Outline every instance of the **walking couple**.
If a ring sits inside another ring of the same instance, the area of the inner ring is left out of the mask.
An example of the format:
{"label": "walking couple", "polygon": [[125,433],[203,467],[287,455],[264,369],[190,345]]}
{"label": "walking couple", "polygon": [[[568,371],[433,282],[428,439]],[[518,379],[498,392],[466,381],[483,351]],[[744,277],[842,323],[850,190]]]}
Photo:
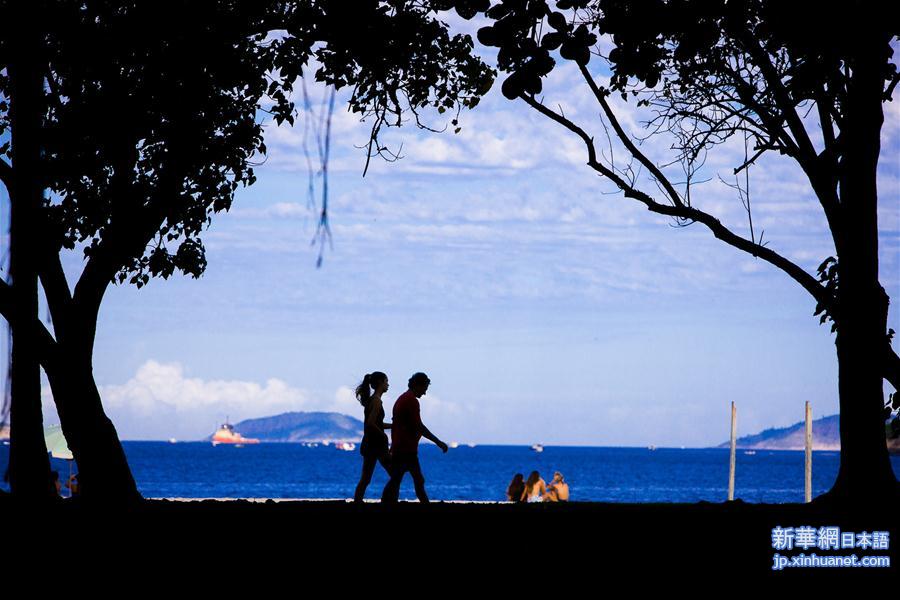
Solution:
{"label": "walking couple", "polygon": [[[421,437],[431,440],[446,454],[448,446],[429,431],[421,421],[419,398],[425,394],[431,382],[425,373],[417,372],[408,380],[408,390],[399,396],[394,405],[392,423],[385,423],[382,396],[389,388],[388,375],[377,371],[366,375],[356,390],[356,396],[364,408],[364,433],[360,448],[363,459],[362,473],[354,495],[355,502],[362,502],[376,466],[379,461],[388,473],[390,478],[382,493],[382,502],[396,502],[399,496],[400,484],[406,472],[410,473],[414,481],[416,495],[420,502],[430,502],[424,487],[425,482],[418,459],[418,445]],[[386,429],[391,429],[391,443],[389,447]]]}

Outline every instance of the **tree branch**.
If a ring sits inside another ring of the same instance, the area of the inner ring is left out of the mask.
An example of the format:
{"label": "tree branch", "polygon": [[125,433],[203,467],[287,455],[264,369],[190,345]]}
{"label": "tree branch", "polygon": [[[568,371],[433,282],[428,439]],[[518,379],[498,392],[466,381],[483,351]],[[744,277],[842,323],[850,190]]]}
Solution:
{"label": "tree branch", "polygon": [[104,238],[92,253],[75,287],[72,300],[80,318],[96,314],[106,290],[118,271],[124,266],[127,259],[139,253],[141,254],[165,221],[164,202],[157,198],[145,207],[141,207],[127,219],[112,221],[106,229]]}
{"label": "tree branch", "polygon": [[747,51],[759,67],[764,79],[773,93],[776,104],[787,124],[800,152],[798,159],[802,163],[812,163],[816,156],[816,152],[809,136],[781,79],[768,53],[756,43],[749,31],[743,30],[740,37]]}
{"label": "tree branch", "polygon": [[841,229],[839,223],[839,203],[837,194],[838,176],[838,157],[840,153],[840,138],[835,138],[835,130],[832,121],[832,114],[827,104],[828,100],[824,89],[819,89],[817,93],[816,104],[822,130],[824,147],[822,153],[817,156],[812,171],[804,170],[822,206],[832,234],[833,240],[837,248],[841,248],[842,244],[839,239],[839,233]]}
{"label": "tree branch", "polygon": [[[718,95],[706,90],[696,90],[705,95],[702,103],[678,100],[673,98],[664,104],[659,102],[653,103],[657,106],[674,107],[676,115],[685,118],[695,119],[709,125],[711,131],[746,131],[752,135],[758,140],[768,137],[767,143],[771,144],[771,134],[764,124],[751,117],[754,112],[762,119],[761,115],[750,107],[744,107],[739,110],[734,108],[730,103],[740,103],[739,99],[732,96],[720,87],[715,90]],[[703,112],[712,108],[722,114],[712,116],[708,116]],[[739,123],[745,123],[745,128],[738,125],[729,125],[728,121],[732,118],[737,119]]]}
{"label": "tree branch", "polygon": [[550,109],[538,102],[532,97],[521,95],[519,96],[530,106],[537,111],[560,124],[578,135],[584,142],[586,146],[588,154],[588,165],[592,168],[611,180],[622,190],[633,189],[631,185],[620,176],[613,170],[598,162],[596,150],[593,142],[593,138],[587,134],[584,130],[567,118]]}
{"label": "tree branch", "polygon": [[[838,216],[839,204],[836,191],[836,160],[827,160],[831,156],[828,150],[834,150],[834,144],[829,148],[826,144],[826,150],[821,157],[817,154],[807,131],[769,54],[756,43],[748,31],[744,31],[740,37],[749,53],[756,63],[774,96],[776,107],[787,124],[794,141],[796,151],[793,157],[807,176],[824,210],[835,245],[839,250],[842,246]],[[823,119],[821,123],[825,140],[834,139],[834,133],[829,119]],[[825,107],[817,101],[821,115]]]}
{"label": "tree branch", "polygon": [[650,211],[683,220],[702,223],[712,232],[715,237],[732,246],[764,260],[783,271],[808,291],[817,302],[829,308],[832,304],[832,300],[826,290],[815,278],[800,267],[771,249],[758,243],[739,236],[727,228],[716,218],[705,212],[690,206],[661,204],[655,200],[648,194],[630,184],[606,167],[597,162],[592,138],[581,128],[565,117],[553,111],[532,98],[522,95],[521,98],[532,108],[577,134],[586,144],[588,155],[588,164],[602,175],[608,178],[628,197],[643,203]]}
{"label": "tree branch", "polygon": [[[47,372],[57,368],[57,342],[39,319],[34,319],[27,333],[35,339],[39,362]],[[11,286],[4,281],[0,280],[0,313],[11,326],[14,320],[15,306]]]}
{"label": "tree branch", "polygon": [[756,100],[755,96],[757,89],[738,75],[734,73],[729,73],[740,101],[751,109],[760,119],[765,130],[771,138],[777,139],[784,148],[784,152],[798,160],[801,153],[795,141],[784,129],[774,114]]}
{"label": "tree branch", "polygon": [[900,392],[900,356],[898,356],[889,343],[885,343],[886,349],[883,354],[884,358],[883,364],[884,376],[887,381],[893,386],[896,391]]}
{"label": "tree branch", "polygon": [[98,310],[101,301],[107,287],[111,282],[116,270],[113,267],[111,259],[112,252],[109,248],[111,243],[104,240],[91,254],[84,269],[75,286],[73,294],[73,306],[81,313],[91,308]]}
{"label": "tree branch", "polygon": [[[164,180],[157,186],[146,205],[139,200],[145,197],[145,192],[135,188],[131,176],[136,159],[135,145],[123,145],[116,169],[116,175],[111,193],[114,203],[109,223],[99,244],[92,252],[82,273],[75,285],[72,297],[72,305],[80,320],[87,320],[95,325],[96,317],[105,292],[117,273],[131,256],[142,255],[147,245],[165,221],[167,192],[181,198],[179,173],[172,172],[175,167],[169,166],[164,171]],[[91,340],[94,335],[90,332],[86,332]]]}
{"label": "tree branch", "polygon": [[[593,142],[593,138],[587,134],[584,130],[566,118],[538,102],[532,97],[520,94],[520,98],[524,100],[528,105],[545,116],[555,121],[581,137],[587,147],[589,158],[589,162],[596,162],[596,151]],[[601,165],[601,168],[606,169],[615,178],[615,173]]]}
{"label": "tree branch", "polygon": [[14,310],[14,299],[12,295],[12,287],[0,278],[0,314],[5,318],[8,323],[12,323]]}
{"label": "tree branch", "polygon": [[894,74],[884,94],[883,99],[887,101],[892,101],[893,92],[897,85],[900,80],[900,72]]}
{"label": "tree branch", "polygon": [[[825,214],[836,248],[842,247],[838,214],[839,207],[834,176],[837,168],[824,161],[817,155],[806,130],[790,102],[785,89],[767,55],[758,47],[756,54],[749,50],[758,61],[765,63],[758,65],[773,94],[780,95],[781,99],[776,98],[777,114],[770,111],[756,99],[758,88],[753,82],[745,80],[736,70],[729,70],[727,74],[741,102],[759,116],[764,130],[771,138],[780,142],[780,151],[797,161],[813,188]],[[793,137],[783,128],[782,121],[787,121]],[[840,143],[838,138],[832,146],[833,149]]]}
{"label": "tree branch", "polygon": [[675,206],[684,206],[684,203],[672,184],[656,165],[651,161],[638,149],[624,130],[606,100],[605,95],[599,88],[585,65],[579,64],[581,73],[610,122],[617,136],[627,149],[640,163],[646,167],[663,188]]}
{"label": "tree branch", "polygon": [[816,104],[822,130],[824,145],[823,154],[834,152],[835,137],[835,133],[832,121],[831,113],[826,104],[827,98],[824,90],[818,90],[817,95]]}
{"label": "tree branch", "polygon": [[69,313],[72,302],[72,297],[66,277],[63,269],[58,251],[47,251],[42,258],[39,265],[39,277],[46,296],[54,328],[57,338],[66,338],[69,321]]}
{"label": "tree branch", "polygon": [[0,156],[0,182],[7,188],[7,192],[11,194],[11,189],[13,177],[13,170],[10,164],[6,162],[7,161]]}
{"label": "tree branch", "polygon": [[[726,70],[727,77],[742,104],[758,116],[760,123],[730,106],[727,102],[735,100],[729,93],[719,88],[720,97],[708,94],[699,105],[683,108],[676,104],[671,105],[675,115],[688,119],[695,119],[708,125],[709,130],[701,132],[690,132],[683,143],[682,152],[690,152],[691,148],[703,147],[713,135],[728,134],[740,130],[737,126],[730,128],[723,127],[731,117],[768,135],[769,139],[763,142],[755,131],[748,129],[758,141],[755,154],[734,170],[736,174],[757,160],[766,150],[777,149],[796,160],[808,178],[824,210],[836,248],[842,248],[838,218],[839,205],[836,188],[834,151],[839,143],[834,137],[830,120],[823,117],[824,139],[831,142],[821,156],[816,154],[806,130],[803,126],[768,55],[756,54],[758,67],[772,92],[778,96],[773,111],[758,98],[759,89],[752,79],[746,79],[740,66]],[[617,123],[614,115],[586,68],[581,66],[582,75],[613,124],[618,136],[634,156],[649,168],[652,164],[629,140]],[[722,115],[706,115],[703,111],[708,108],[722,110]],[[783,126],[785,120],[793,133],[792,138]],[[822,112],[827,110],[821,100],[817,104]],[[664,191],[672,197],[671,184]]]}
{"label": "tree branch", "polygon": [[768,145],[763,146],[758,148],[754,155],[746,160],[732,171],[735,176],[752,165],[766,152],[773,149],[773,147]]}

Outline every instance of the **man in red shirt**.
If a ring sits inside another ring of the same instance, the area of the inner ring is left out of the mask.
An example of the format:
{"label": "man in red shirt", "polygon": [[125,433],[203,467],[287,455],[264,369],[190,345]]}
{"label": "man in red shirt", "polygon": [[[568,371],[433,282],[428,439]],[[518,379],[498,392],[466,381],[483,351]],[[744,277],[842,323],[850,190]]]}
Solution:
{"label": "man in red shirt", "polygon": [[391,477],[383,491],[382,502],[397,502],[399,495],[400,484],[406,472],[410,472],[414,482],[416,495],[420,502],[430,502],[424,487],[425,482],[418,459],[418,445],[421,437],[431,440],[446,454],[448,446],[429,431],[421,421],[419,398],[425,394],[430,384],[430,380],[425,373],[417,372],[409,379],[407,391],[400,396],[394,404],[391,433],[392,440],[391,451]]}

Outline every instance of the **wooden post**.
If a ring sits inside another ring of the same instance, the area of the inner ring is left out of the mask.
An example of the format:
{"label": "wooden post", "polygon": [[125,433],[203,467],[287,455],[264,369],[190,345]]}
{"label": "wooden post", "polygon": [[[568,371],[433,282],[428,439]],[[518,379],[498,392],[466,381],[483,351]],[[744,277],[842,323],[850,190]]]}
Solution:
{"label": "wooden post", "polygon": [[729,469],[728,492],[728,501],[734,500],[735,466],[736,438],[736,409],[735,404],[732,400],[731,405],[731,423],[730,446],[730,462]]}
{"label": "wooden post", "polygon": [[805,503],[811,502],[812,496],[812,423],[810,402],[806,400],[805,409]]}

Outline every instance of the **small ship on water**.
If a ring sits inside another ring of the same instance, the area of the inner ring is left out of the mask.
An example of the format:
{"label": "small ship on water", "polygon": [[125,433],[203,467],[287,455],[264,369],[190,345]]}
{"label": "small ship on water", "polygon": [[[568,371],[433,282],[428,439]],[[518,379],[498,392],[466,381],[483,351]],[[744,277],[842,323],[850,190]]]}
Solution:
{"label": "small ship on water", "polygon": [[236,431],[232,425],[227,421],[219,427],[212,437],[212,445],[215,446],[222,444],[228,444],[240,447],[246,444],[258,444],[261,440],[254,438],[246,438]]}

